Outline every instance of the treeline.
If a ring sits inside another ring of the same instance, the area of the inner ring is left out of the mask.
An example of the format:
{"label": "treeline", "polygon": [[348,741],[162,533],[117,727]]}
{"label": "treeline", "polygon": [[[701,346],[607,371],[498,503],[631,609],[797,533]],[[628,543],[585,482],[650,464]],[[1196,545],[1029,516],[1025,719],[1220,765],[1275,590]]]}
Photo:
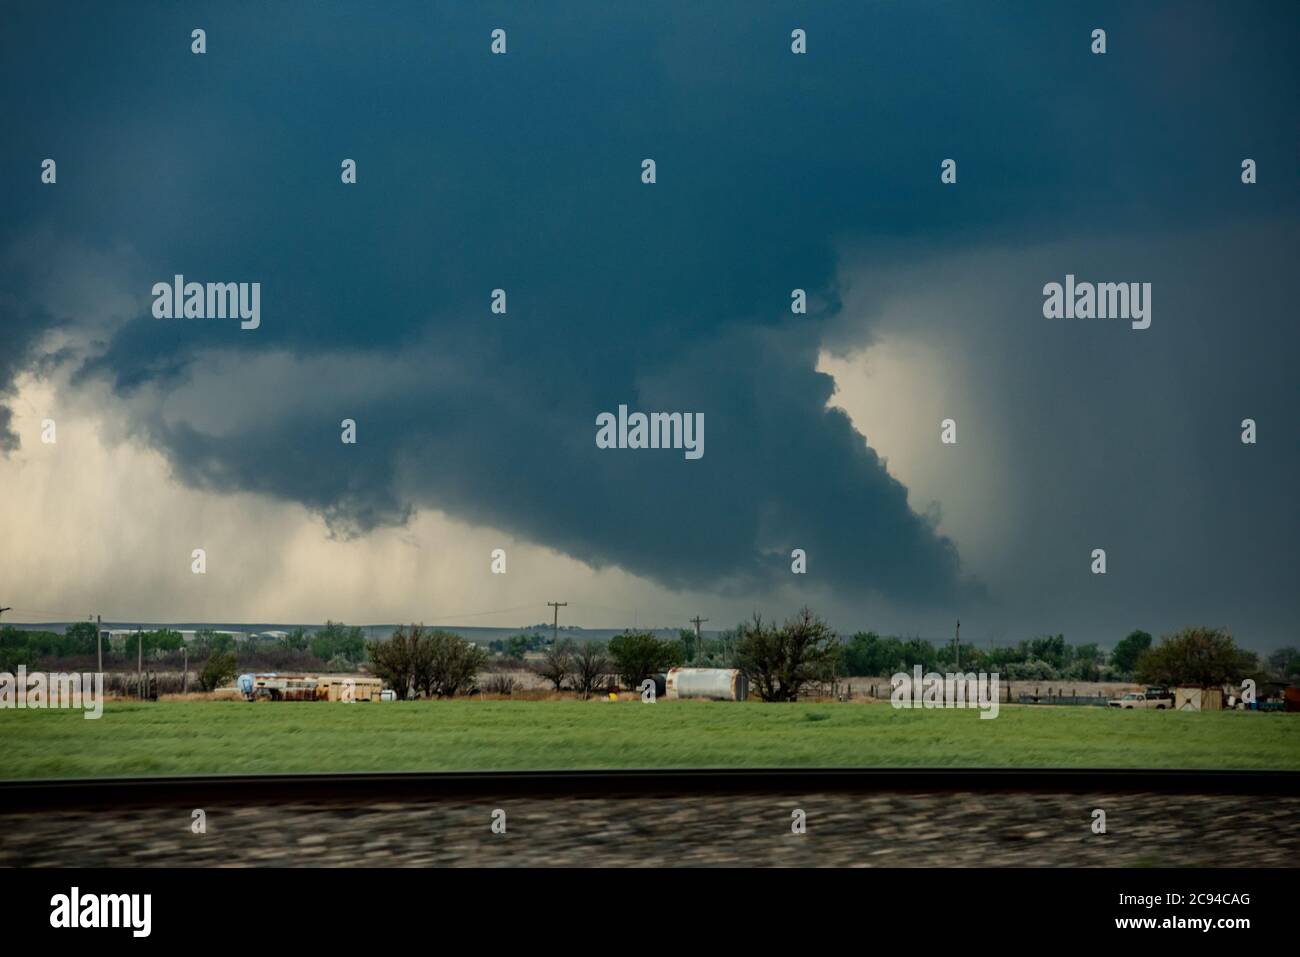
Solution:
{"label": "treeline", "polygon": [[634,688],[646,677],[676,666],[738,668],[745,671],[760,695],[779,700],[810,685],[829,686],[843,676],[886,677],[919,665],[926,671],[996,672],[1006,680],[1114,681],[1172,685],[1229,683],[1244,677],[1282,683],[1300,678],[1300,651],[1287,647],[1262,658],[1237,646],[1228,632],[1211,628],[1187,628],[1158,640],[1146,631],[1134,630],[1106,651],[1099,643],[1072,644],[1061,634],[1040,636],[993,648],[909,638],[859,632],[843,640],[808,608],[781,624],[757,618],[717,634],[697,639],[693,631],[683,629],[676,640],[664,640],[649,632],[627,632],[606,644],[562,638],[555,647],[542,635],[522,635],[488,646],[503,655],[497,665],[509,666],[526,651],[542,645],[542,662],[530,668],[557,690],[573,690],[584,696],[601,680],[590,677],[598,665],[624,688]]}
{"label": "treeline", "polygon": [[[1300,678],[1300,650],[1285,647],[1262,659],[1254,653],[1237,647],[1226,630],[1200,627],[1183,629],[1156,642],[1150,633],[1135,629],[1108,651],[1096,643],[1073,645],[1061,634],[1024,639],[1016,644],[991,648],[913,638],[885,637],[872,632],[860,632],[843,641],[830,660],[838,676],[888,676],[920,665],[927,671],[997,672],[1006,680],[1058,680],[1136,682],[1158,683],[1155,678],[1173,647],[1183,647],[1191,640],[1218,668],[1268,680],[1285,681]],[[722,640],[724,646],[732,644],[747,631],[744,624],[728,634],[735,638]],[[1181,643],[1169,644],[1176,637]]]}
{"label": "treeline", "polygon": [[29,631],[10,626],[0,627],[0,671],[13,673],[21,664],[31,669],[46,660],[78,657],[95,653],[97,632],[95,624],[88,622],[81,622],[68,626],[63,635],[47,630]]}
{"label": "treeline", "polygon": [[495,639],[489,642],[487,646],[488,651],[498,654],[507,659],[514,661],[522,661],[527,653],[541,650],[550,645],[552,640],[544,634],[536,632],[519,634],[503,639]]}
{"label": "treeline", "polygon": [[1118,676],[1150,685],[1208,687],[1238,685],[1247,677],[1258,684],[1288,681],[1296,676],[1300,663],[1293,649],[1282,649],[1263,661],[1254,653],[1240,648],[1225,629],[1192,626],[1162,637],[1157,644],[1147,632],[1132,632],[1107,656],[1094,644],[1072,647],[1060,634],[1021,641],[1017,646],[983,650],[972,647],[962,648],[958,667],[956,648],[914,639],[882,638],[871,633],[859,633],[844,643],[807,607],[781,625],[765,623],[758,617],[735,630],[735,666],[745,672],[753,689],[765,700],[794,700],[805,688],[823,690],[841,675],[885,676],[919,666],[928,671],[995,672],[1010,680],[1065,678],[1095,680]]}
{"label": "treeline", "polygon": [[1087,681],[1128,680],[1133,666],[1132,660],[1121,666],[1112,665],[1098,644],[1071,645],[1061,634],[1036,637],[1011,646],[984,648],[971,644],[956,646],[951,642],[936,644],[920,638],[883,637],[873,632],[856,633],[845,642],[840,656],[841,674],[857,676],[888,676],[900,671],[909,671],[918,663],[926,671],[996,672],[1011,680],[1056,679]]}
{"label": "treeline", "polygon": [[[364,664],[408,695],[449,696],[472,689],[489,662],[488,650],[499,654],[498,667],[520,663],[528,652],[542,651],[542,661],[530,668],[557,691],[570,690],[584,697],[615,684],[628,689],[674,666],[741,668],[760,695],[781,700],[807,686],[852,676],[887,676],[919,665],[927,671],[956,671],[959,665],[953,643],[859,632],[844,640],[806,607],[782,625],[759,618],[698,641],[694,632],[683,628],[676,640],[661,639],[653,632],[628,631],[605,643],[562,636],[554,645],[545,633],[521,634],[489,643],[487,650],[449,631],[426,631],[418,625],[400,628],[388,642],[367,643],[363,628],[330,621],[315,631],[298,628],[281,639],[236,641],[232,635],[204,628],[188,643],[173,629],[142,630],[104,642],[104,663],[108,670],[133,670],[140,648],[150,671],[179,670],[184,660],[200,671],[208,659],[221,655],[222,665],[244,671],[351,671]],[[1300,650],[1288,646],[1263,658],[1237,647],[1230,635],[1221,629],[1189,628],[1156,641],[1149,632],[1134,630],[1107,652],[1096,643],[1071,645],[1062,634],[1034,637],[1009,646],[983,648],[968,643],[960,646],[960,670],[996,672],[1008,680],[1132,681],[1155,684],[1224,683],[1244,676],[1282,683],[1300,678]],[[0,670],[89,670],[96,662],[97,631],[93,622],[76,622],[62,632],[0,627]],[[510,682],[502,677],[491,690],[510,691]]]}
{"label": "treeline", "polygon": [[[281,639],[250,639],[238,642],[231,634],[203,628],[187,643],[179,631],[167,628],[144,630],[114,637],[102,643],[105,669],[133,669],[140,658],[153,670],[179,670],[186,658],[192,663],[200,663],[215,655],[233,655],[239,667],[251,670],[299,670],[350,671],[366,659],[365,629],[332,621],[310,633],[300,627]],[[8,626],[0,627],[0,671],[14,672],[21,664],[31,670],[84,670],[94,667],[98,659],[97,628],[92,622],[77,622],[68,626],[62,634],[48,630],[29,630]]]}

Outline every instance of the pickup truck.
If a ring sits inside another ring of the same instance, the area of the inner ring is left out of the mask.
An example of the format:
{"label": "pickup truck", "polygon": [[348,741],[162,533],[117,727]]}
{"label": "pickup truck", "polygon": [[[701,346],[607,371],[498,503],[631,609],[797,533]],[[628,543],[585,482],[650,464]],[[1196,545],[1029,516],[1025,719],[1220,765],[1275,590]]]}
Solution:
{"label": "pickup truck", "polygon": [[1130,692],[1117,699],[1108,702],[1108,707],[1122,709],[1153,709],[1157,710],[1174,709],[1174,698],[1170,693],[1162,689],[1149,689],[1145,692]]}

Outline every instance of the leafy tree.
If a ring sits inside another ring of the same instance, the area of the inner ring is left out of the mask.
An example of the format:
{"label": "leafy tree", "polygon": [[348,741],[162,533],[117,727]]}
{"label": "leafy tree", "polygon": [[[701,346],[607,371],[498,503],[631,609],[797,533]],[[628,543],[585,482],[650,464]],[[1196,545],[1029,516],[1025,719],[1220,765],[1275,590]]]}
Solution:
{"label": "leafy tree", "polygon": [[399,626],[387,641],[371,642],[367,647],[371,671],[387,683],[399,700],[406,700],[414,694],[416,648],[423,638],[422,626],[412,624],[409,632],[405,626]]}
{"label": "leafy tree", "polygon": [[310,645],[312,653],[323,661],[327,661],[337,656],[341,656],[351,662],[361,661],[365,654],[365,631],[359,627],[349,627],[342,623],[327,621],[326,625],[313,634]]}
{"label": "leafy tree", "polygon": [[30,633],[12,626],[2,626],[0,630],[0,671],[14,672],[21,665],[31,666],[35,664],[39,653],[33,646],[29,637]]}
{"label": "leafy tree", "polygon": [[1227,630],[1205,627],[1191,627],[1162,638],[1159,645],[1149,649],[1138,659],[1135,670],[1138,680],[1151,685],[1209,688],[1229,683],[1237,683],[1250,668],[1255,656],[1238,648]]}
{"label": "leafy tree", "polygon": [[869,631],[856,633],[846,642],[842,654],[842,661],[845,673],[854,676],[872,676],[890,674],[894,669],[896,655],[886,648],[884,641],[877,633]]}
{"label": "leafy tree", "polygon": [[505,641],[503,650],[505,657],[518,660],[523,659],[529,648],[529,637],[521,634],[510,637]]}
{"label": "leafy tree", "polygon": [[1098,643],[1090,643],[1084,645],[1073,647],[1073,660],[1095,664],[1100,662],[1103,656]]}
{"label": "leafy tree", "polygon": [[644,679],[681,663],[682,659],[682,647],[675,642],[663,641],[650,632],[626,632],[611,639],[607,647],[617,673],[625,688],[636,688]]}
{"label": "leafy tree", "polygon": [[212,654],[200,672],[198,679],[200,687],[205,691],[209,692],[221,687],[235,676],[237,668],[236,656],[231,652]]}
{"label": "leafy tree", "polygon": [[122,650],[128,658],[142,654],[146,658],[155,657],[162,653],[179,650],[184,644],[182,635],[177,630],[163,629],[134,632],[125,637]]}
{"label": "leafy tree", "polygon": [[163,653],[180,650],[184,644],[184,639],[179,631],[172,629],[160,629],[150,633],[155,653]]}
{"label": "leafy tree", "polygon": [[233,652],[235,645],[234,637],[228,633],[216,631],[210,628],[197,630],[193,644],[197,656],[216,654],[223,654]]}
{"label": "leafy tree", "polygon": [[410,634],[409,653],[409,664],[411,673],[412,693],[429,697],[433,695],[435,683],[436,654],[433,646],[431,633],[426,633],[422,626],[412,626]]}
{"label": "leafy tree", "polygon": [[[453,633],[439,630],[430,633],[427,637],[431,660],[428,670],[428,680],[422,690],[439,698],[453,697],[458,693],[467,693],[473,689],[477,674],[486,664],[488,656],[486,651],[475,643]],[[417,670],[417,680],[423,678]]]}
{"label": "leafy tree", "polygon": [[901,670],[909,670],[917,664],[921,664],[925,672],[939,670],[941,666],[941,655],[928,640],[913,638],[901,642],[900,652],[901,658],[900,666]]}
{"label": "leafy tree", "polygon": [[1268,656],[1267,663],[1273,673],[1284,680],[1300,675],[1300,651],[1293,647],[1284,647],[1275,651]]}
{"label": "leafy tree", "polygon": [[94,623],[87,621],[72,623],[65,630],[63,645],[63,652],[67,655],[77,655],[92,654],[97,651],[98,643],[98,629]]}
{"label": "leafy tree", "polygon": [[1095,681],[1100,680],[1100,663],[1102,656],[1099,646],[1094,643],[1066,649],[1072,653],[1072,660],[1061,672],[1061,677],[1069,680],[1086,681]]}
{"label": "leafy tree", "polygon": [[401,700],[417,695],[449,697],[472,688],[475,676],[487,660],[487,651],[457,635],[442,631],[425,631],[422,625],[398,627],[388,640],[369,644],[367,649],[372,671],[386,681]]}
{"label": "leafy tree", "polygon": [[310,639],[305,629],[301,627],[297,627],[291,631],[284,637],[283,642],[286,650],[293,652],[299,652],[308,650],[310,646]]}
{"label": "leafy tree", "polygon": [[696,647],[696,636],[693,630],[684,628],[679,630],[679,642],[682,648],[682,660],[686,663],[694,663],[698,649]]}
{"label": "leafy tree", "polygon": [[1069,665],[1071,658],[1071,650],[1062,634],[1035,637],[1029,641],[1026,648],[1026,659],[1046,662],[1054,670],[1059,672]]}
{"label": "leafy tree", "polygon": [[744,626],[737,649],[737,659],[750,684],[764,701],[794,701],[805,684],[828,679],[838,658],[839,642],[833,631],[807,607],[780,627],[765,624],[756,613],[751,624]]}
{"label": "leafy tree", "polygon": [[973,644],[962,644],[957,651],[960,661],[958,662],[954,656],[954,647],[950,644],[946,644],[941,648],[942,671],[959,670],[964,673],[995,670],[989,665],[989,656],[987,652],[980,649]]}
{"label": "leafy tree", "polygon": [[1136,667],[1138,659],[1149,649],[1152,643],[1152,636],[1147,632],[1140,630],[1134,630],[1117,644],[1110,656],[1112,666],[1120,673],[1129,674],[1133,673]]}

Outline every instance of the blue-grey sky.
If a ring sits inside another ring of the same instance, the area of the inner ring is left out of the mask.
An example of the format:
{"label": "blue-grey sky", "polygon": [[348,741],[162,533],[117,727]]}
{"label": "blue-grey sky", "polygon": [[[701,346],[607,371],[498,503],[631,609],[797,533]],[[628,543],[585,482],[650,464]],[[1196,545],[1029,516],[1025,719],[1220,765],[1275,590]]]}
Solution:
{"label": "blue-grey sky", "polygon": [[[1295,642],[1297,611],[1297,331],[1290,283],[1300,231],[1300,12],[1294,4],[444,3],[54,4],[6,10],[0,37],[0,264],[0,441],[11,546],[0,572],[24,591],[15,607],[78,613],[115,601],[111,616],[413,619],[452,611],[532,606],[573,589],[576,621],[667,624],[696,611],[722,623],[752,608],[781,616],[806,600],[840,626],[945,636],[958,615],[966,633],[1003,641],[1046,631],[1109,644],[1129,630],[1223,624],[1255,648]],[[150,288],[180,272],[190,281],[260,281],[262,325],[154,319]],[[706,454],[597,449],[595,416],[623,404],[643,410],[703,412]],[[1152,324],[1043,318],[1042,286],[1070,273],[1083,280],[1152,283]],[[378,582],[343,579],[312,593],[325,553],[346,546],[372,549],[336,561],[393,561],[390,596],[371,602]],[[478,532],[509,541],[520,554],[498,596]],[[104,456],[141,455],[121,472],[114,506],[86,516],[79,507],[114,474]],[[441,561],[414,577],[383,543],[393,534]],[[196,593],[189,549],[231,536]],[[58,446],[41,444],[41,421],[58,407]],[[98,543],[70,562],[71,525]],[[957,421],[957,446],[941,446],[939,421]],[[809,292],[808,316],[789,311],[794,287]],[[791,575],[791,549],[807,551],[808,575]],[[508,291],[507,315],[488,311],[492,289]],[[341,419],[357,420],[357,445],[339,442]],[[1092,549],[1107,549],[1107,575],[1090,573]],[[508,53],[491,55],[490,32],[507,30]],[[807,30],[807,55],[790,52],[792,29]],[[342,159],[357,160],[357,184],[340,183]],[[958,161],[957,184],[939,182],[944,158]],[[1239,441],[1246,417],[1258,422],[1258,444]],[[57,184],[40,182],[44,158],[57,160]],[[207,30],[207,53],[191,53],[193,28]],[[1258,183],[1240,182],[1245,157],[1258,163]],[[1107,30],[1107,53],[1089,51],[1096,27]],[[640,181],[645,157],[657,161],[657,183]]]}

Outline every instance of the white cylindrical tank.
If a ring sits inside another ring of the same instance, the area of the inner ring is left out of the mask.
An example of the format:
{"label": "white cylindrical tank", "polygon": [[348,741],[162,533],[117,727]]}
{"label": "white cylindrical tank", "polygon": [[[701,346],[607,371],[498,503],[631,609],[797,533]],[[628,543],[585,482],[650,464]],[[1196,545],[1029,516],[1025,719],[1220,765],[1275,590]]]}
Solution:
{"label": "white cylindrical tank", "polygon": [[743,673],[734,669],[686,668],[673,668],[667,674],[665,698],[670,699],[701,699],[745,701],[747,696],[747,679]]}

